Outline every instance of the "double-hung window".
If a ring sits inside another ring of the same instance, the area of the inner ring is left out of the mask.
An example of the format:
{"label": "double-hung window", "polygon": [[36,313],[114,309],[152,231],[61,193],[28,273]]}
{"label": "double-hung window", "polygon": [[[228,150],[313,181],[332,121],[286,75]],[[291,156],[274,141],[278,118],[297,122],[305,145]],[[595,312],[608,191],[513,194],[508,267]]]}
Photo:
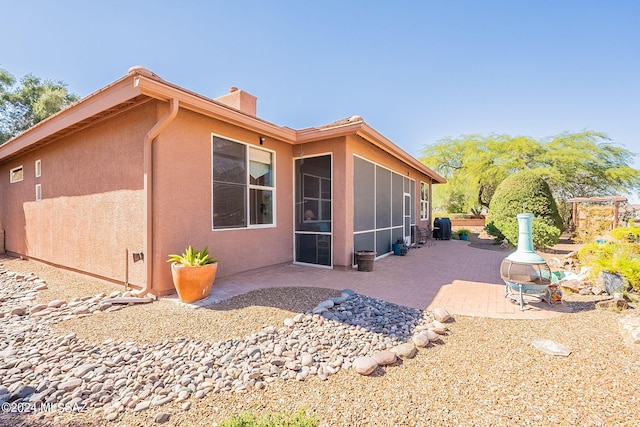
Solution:
{"label": "double-hung window", "polygon": [[213,135],[212,165],[213,187],[213,229],[225,229],[270,226],[274,224],[274,202],[275,198],[274,163],[275,156],[273,152]]}
{"label": "double-hung window", "polygon": [[421,220],[429,221],[429,186],[427,183],[421,182],[420,187],[420,216]]}

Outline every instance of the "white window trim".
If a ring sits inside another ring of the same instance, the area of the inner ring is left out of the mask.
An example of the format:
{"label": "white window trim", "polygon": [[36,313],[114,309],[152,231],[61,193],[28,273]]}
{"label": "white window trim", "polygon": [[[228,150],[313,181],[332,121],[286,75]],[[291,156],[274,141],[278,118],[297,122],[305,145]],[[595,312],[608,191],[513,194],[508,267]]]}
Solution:
{"label": "white window trim", "polygon": [[[430,221],[430,210],[429,208],[430,204],[430,200],[429,193],[430,187],[429,183],[428,183],[421,181],[420,184],[420,219],[423,221]],[[423,193],[422,192],[422,185],[424,185],[427,187],[427,191],[428,197],[426,201],[422,197]],[[426,216],[425,217],[422,213],[423,209],[422,210],[423,204],[425,204],[426,205],[424,211],[426,212]]]}
{"label": "white window trim", "polygon": [[39,159],[35,161],[35,177],[37,178],[41,177],[41,159]]}
{"label": "white window trim", "polygon": [[[319,191],[320,193],[318,198],[305,197],[303,194],[303,202],[307,200],[317,200],[319,208],[318,217],[315,219],[305,219],[303,214],[303,223],[317,223],[322,222],[326,220],[320,218],[321,205],[323,201],[327,201],[332,202],[332,199],[323,199],[321,192],[322,184],[322,180],[326,180],[331,182],[331,179],[323,177],[310,174],[303,174],[303,183],[306,176],[313,178],[317,178],[319,181],[319,186],[320,184]],[[332,210],[333,208],[333,204],[331,204]],[[332,197],[332,194],[329,196]]]}
{"label": "white window trim", "polygon": [[[219,134],[211,133],[210,145],[211,153],[210,157],[211,167],[211,230],[217,232],[240,230],[266,228],[274,228],[277,226],[276,191],[277,186],[276,179],[276,151],[268,149],[241,141]],[[213,137],[218,137],[236,143],[240,144],[245,146],[247,151],[246,164],[246,185],[247,197],[246,199],[247,227],[220,228],[214,228],[213,219],[214,210],[213,203],[213,158],[214,152],[213,148],[214,144]],[[273,186],[269,187],[250,184],[250,169],[249,165],[250,161],[250,157],[249,148],[265,151],[272,154],[272,174]],[[251,201],[249,196],[251,189],[259,189],[272,191],[273,197],[272,215],[273,221],[271,224],[250,224],[250,205]]]}
{"label": "white window trim", "polygon": [[41,201],[42,199],[42,193],[41,184],[36,184],[35,187],[35,200],[37,201]]}
{"label": "white window trim", "polygon": [[[24,177],[24,169],[23,165],[10,169],[10,183],[15,183],[23,181]],[[14,175],[18,170],[22,170],[22,175],[20,179],[14,179]]]}

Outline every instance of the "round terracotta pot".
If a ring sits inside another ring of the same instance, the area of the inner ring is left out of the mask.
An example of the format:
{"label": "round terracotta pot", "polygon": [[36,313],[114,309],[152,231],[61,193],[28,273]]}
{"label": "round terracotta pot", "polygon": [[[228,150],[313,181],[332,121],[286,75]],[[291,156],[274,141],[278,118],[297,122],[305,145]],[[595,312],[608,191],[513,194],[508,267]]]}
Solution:
{"label": "round terracotta pot", "polygon": [[203,299],[209,296],[215,277],[217,270],[217,263],[209,264],[202,266],[183,266],[182,264],[172,263],[171,266],[173,282],[179,297],[181,301],[189,303]]}

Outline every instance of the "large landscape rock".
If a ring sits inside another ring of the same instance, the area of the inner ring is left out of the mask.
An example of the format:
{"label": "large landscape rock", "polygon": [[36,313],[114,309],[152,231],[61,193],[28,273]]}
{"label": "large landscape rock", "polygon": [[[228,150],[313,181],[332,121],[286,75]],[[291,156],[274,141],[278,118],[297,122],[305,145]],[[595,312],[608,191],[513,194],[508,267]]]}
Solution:
{"label": "large landscape rock", "polygon": [[450,319],[450,315],[448,311],[446,309],[442,308],[436,308],[433,312],[434,317],[436,321],[442,322],[446,322]]}
{"label": "large landscape rock", "polygon": [[435,342],[440,340],[440,335],[433,330],[431,329],[424,331],[421,332],[421,335],[425,336],[430,342]]}
{"label": "large landscape rock", "polygon": [[385,365],[389,365],[395,363],[397,360],[397,355],[393,352],[388,350],[384,350],[373,353],[371,357],[380,365],[384,366]]}
{"label": "large landscape rock", "polygon": [[369,375],[377,369],[378,364],[374,358],[367,356],[359,357],[354,360],[353,365],[353,369],[358,373],[362,375]]}
{"label": "large landscape rock", "polygon": [[[421,334],[417,334],[412,337],[412,342],[414,343],[416,347],[423,348],[428,346],[430,340],[429,339],[424,333],[419,333]],[[428,331],[423,331],[426,332],[430,332]]]}
{"label": "large landscape rock", "polygon": [[599,274],[598,282],[602,283],[603,287],[608,294],[612,295],[617,292],[621,292],[626,289],[627,284],[625,279],[621,275],[614,273],[604,271]]}
{"label": "large landscape rock", "polygon": [[410,359],[415,357],[417,353],[417,349],[413,341],[408,343],[404,343],[399,345],[392,348],[391,351],[397,354],[397,356],[403,359]]}

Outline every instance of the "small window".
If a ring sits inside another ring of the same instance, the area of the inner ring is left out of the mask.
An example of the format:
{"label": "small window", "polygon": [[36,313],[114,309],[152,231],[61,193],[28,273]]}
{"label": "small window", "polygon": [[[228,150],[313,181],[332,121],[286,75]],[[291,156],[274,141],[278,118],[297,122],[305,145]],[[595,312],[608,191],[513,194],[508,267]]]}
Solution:
{"label": "small window", "polygon": [[23,166],[19,166],[10,170],[10,182],[12,183],[19,182],[23,180]]}
{"label": "small window", "polygon": [[35,161],[35,176],[36,178],[41,177],[41,160],[39,159]]}
{"label": "small window", "polygon": [[421,182],[420,191],[420,216],[421,220],[429,221],[429,184]]}
{"label": "small window", "polygon": [[41,184],[36,184],[35,187],[35,200],[37,201],[41,201],[42,199],[42,195]]}

